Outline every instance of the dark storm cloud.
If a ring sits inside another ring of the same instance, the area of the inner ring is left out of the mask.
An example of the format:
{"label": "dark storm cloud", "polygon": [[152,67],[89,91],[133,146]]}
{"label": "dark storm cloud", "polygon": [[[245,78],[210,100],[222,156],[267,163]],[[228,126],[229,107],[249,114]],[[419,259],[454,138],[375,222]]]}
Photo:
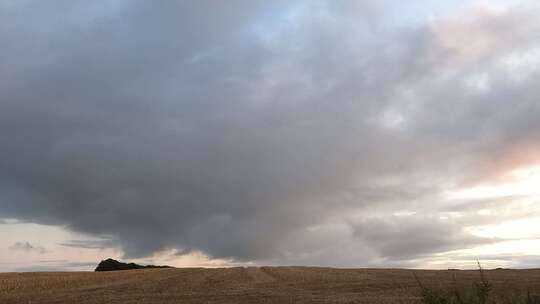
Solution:
{"label": "dark storm cloud", "polygon": [[[397,208],[437,209],[437,202],[426,203],[426,197],[438,197],[440,191],[500,173],[534,157],[540,136],[538,71],[533,71],[517,82],[496,62],[508,54],[530,50],[540,24],[519,9],[503,15],[471,16],[479,38],[500,36],[497,23],[509,28],[503,33],[512,43],[505,47],[497,45],[497,54],[479,47],[472,53],[451,42],[462,21],[453,20],[406,29],[390,29],[384,25],[386,6],[354,1],[306,3],[251,1],[119,1],[110,6],[82,1],[26,2],[5,2],[0,10],[0,141],[0,214],[4,217],[57,225],[111,239],[129,256],[146,256],[162,249],[199,250],[212,256],[248,260],[286,259],[286,236],[302,237],[307,229],[370,207],[384,205]],[[435,235],[420,234],[422,245],[414,252],[407,249],[407,257],[474,242],[457,227],[445,227],[439,233],[452,232],[452,238],[434,241]],[[380,245],[388,235],[367,235],[371,224],[381,231],[394,228],[395,222],[371,222],[354,228],[366,243],[390,257],[398,257],[402,244],[394,240],[387,245]],[[482,92],[462,81],[480,73],[490,74],[490,86]],[[508,35],[514,28],[520,35]]]}

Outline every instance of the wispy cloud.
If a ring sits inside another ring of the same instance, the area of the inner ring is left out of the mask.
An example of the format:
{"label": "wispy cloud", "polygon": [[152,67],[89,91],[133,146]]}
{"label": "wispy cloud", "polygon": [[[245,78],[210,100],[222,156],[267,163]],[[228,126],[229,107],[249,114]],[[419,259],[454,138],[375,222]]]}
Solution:
{"label": "wispy cloud", "polygon": [[81,248],[86,249],[103,249],[110,248],[115,246],[113,240],[105,239],[103,240],[69,240],[65,242],[61,243],[59,243],[59,245],[67,247]]}
{"label": "wispy cloud", "polygon": [[28,242],[16,242],[16,243],[10,246],[9,249],[13,251],[33,252],[36,253],[43,254],[47,252],[47,251],[44,247],[38,246],[33,245]]}

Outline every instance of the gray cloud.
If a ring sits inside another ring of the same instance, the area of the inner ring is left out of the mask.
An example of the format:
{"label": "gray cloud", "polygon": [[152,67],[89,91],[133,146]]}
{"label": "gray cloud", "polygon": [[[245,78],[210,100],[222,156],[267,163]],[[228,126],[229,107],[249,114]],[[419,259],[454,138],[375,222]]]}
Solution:
{"label": "gray cloud", "polygon": [[473,236],[466,232],[464,228],[451,219],[443,219],[435,217],[423,216],[410,215],[406,216],[391,216],[384,218],[369,218],[353,224],[354,235],[359,238],[379,252],[380,256],[392,260],[405,260],[429,254],[445,252],[457,248],[464,249],[477,245],[496,242],[498,240],[478,237]]}
{"label": "gray cloud", "polygon": [[[518,7],[504,14],[475,14],[400,30],[385,26],[387,4],[356,3],[320,1],[317,5],[302,2],[230,1],[157,2],[127,1],[108,6],[80,1],[32,2],[0,4],[0,40],[4,46],[0,58],[0,180],[0,214],[4,217],[64,226],[70,229],[110,238],[130,257],[143,257],[163,249],[200,250],[212,256],[245,260],[300,259],[300,252],[287,252],[288,238],[312,236],[305,230],[363,211],[366,220],[353,228],[374,251],[396,259],[404,250],[407,257],[475,243],[459,226],[441,225],[439,233],[450,233],[451,239],[422,234],[422,244],[412,251],[389,234],[365,235],[372,224],[382,232],[395,228],[396,222],[371,222],[369,211],[378,208],[411,208],[420,213],[439,209],[440,192],[503,174],[516,166],[537,161],[540,132],[537,69],[517,81],[502,62],[510,55],[526,53],[539,43],[537,19]],[[461,43],[453,44],[464,24],[474,24],[473,34]],[[487,42],[470,51],[467,42],[486,38]],[[488,74],[484,88],[474,87],[474,79]],[[413,235],[420,228],[414,223],[405,223]],[[502,45],[494,43],[504,38],[512,42]],[[392,238],[389,244],[381,244],[386,237]]]}

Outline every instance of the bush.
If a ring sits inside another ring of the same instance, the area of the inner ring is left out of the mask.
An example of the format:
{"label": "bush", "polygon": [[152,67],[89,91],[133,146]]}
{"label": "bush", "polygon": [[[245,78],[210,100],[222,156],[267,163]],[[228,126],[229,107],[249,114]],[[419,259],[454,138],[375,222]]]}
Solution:
{"label": "bush", "polygon": [[520,304],[540,304],[540,296],[534,295],[528,292],[524,295],[515,295],[504,301],[501,299],[496,300],[491,297],[493,286],[487,279],[480,263],[478,261],[479,282],[473,284],[471,287],[459,290],[457,286],[455,276],[454,277],[454,288],[451,290],[437,290],[424,285],[415,273],[413,274],[421,290],[421,299],[423,303],[428,304],[478,304],[497,303]]}
{"label": "bush", "polygon": [[131,270],[139,269],[156,268],[169,268],[169,266],[158,266],[150,265],[144,266],[133,263],[123,263],[113,259],[109,258],[101,261],[98,265],[95,270],[97,272],[108,271]]}

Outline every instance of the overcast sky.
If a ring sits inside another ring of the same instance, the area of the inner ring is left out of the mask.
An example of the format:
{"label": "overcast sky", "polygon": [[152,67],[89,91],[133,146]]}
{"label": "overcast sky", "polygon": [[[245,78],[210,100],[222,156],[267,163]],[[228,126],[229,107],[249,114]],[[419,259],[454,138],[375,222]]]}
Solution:
{"label": "overcast sky", "polygon": [[533,1],[346,1],[241,1],[140,1],[0,0],[0,271],[51,270],[89,270],[104,257],[181,266],[274,265],[313,265],[351,267],[418,267],[441,268],[470,267],[478,258],[488,267],[540,267],[540,5]]}

